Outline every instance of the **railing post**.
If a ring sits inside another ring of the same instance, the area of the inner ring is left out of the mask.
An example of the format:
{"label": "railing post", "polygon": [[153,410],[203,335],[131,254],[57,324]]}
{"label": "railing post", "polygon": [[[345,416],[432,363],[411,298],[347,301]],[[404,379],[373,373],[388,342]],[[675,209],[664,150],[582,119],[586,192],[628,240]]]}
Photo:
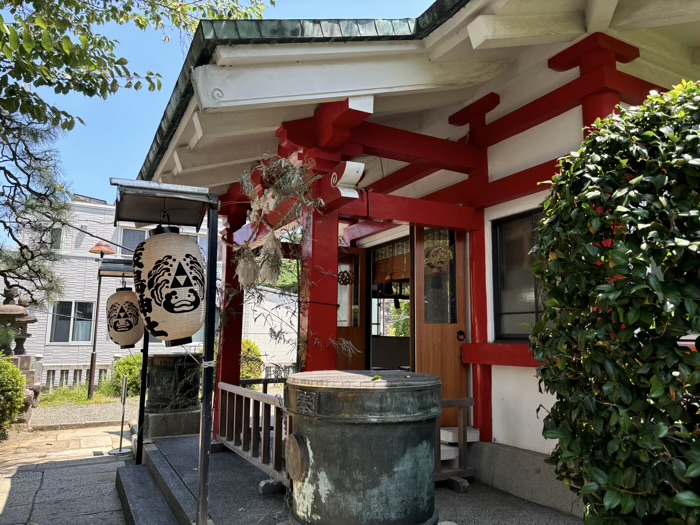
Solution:
{"label": "railing post", "polygon": [[273,445],[274,449],[273,456],[273,469],[278,472],[282,470],[282,430],[283,410],[279,407],[275,407],[274,439]]}
{"label": "railing post", "polygon": [[261,459],[263,464],[270,464],[271,440],[271,405],[266,403],[263,407],[262,436],[262,455]]}
{"label": "railing post", "polygon": [[251,439],[251,416],[250,418],[251,399],[248,397],[243,397],[243,430],[242,449],[247,452],[250,451]]}
{"label": "railing post", "polygon": [[257,458],[260,454],[260,408],[261,402],[253,399],[253,414],[251,427],[252,433],[252,448],[251,453],[253,457]]}

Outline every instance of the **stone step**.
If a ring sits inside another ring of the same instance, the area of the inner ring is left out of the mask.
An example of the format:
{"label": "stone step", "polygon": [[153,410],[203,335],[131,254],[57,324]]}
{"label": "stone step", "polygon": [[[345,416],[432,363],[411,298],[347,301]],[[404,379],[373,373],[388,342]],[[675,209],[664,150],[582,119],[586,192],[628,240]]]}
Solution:
{"label": "stone step", "polygon": [[117,469],[116,483],[119,496],[123,509],[124,517],[127,525],[179,525],[163,496],[157,484],[146,465],[132,465],[123,467]]}
{"label": "stone step", "polygon": [[[459,429],[456,427],[441,427],[440,432],[440,438],[442,443],[457,444],[459,441]],[[480,434],[479,430],[470,426],[467,429],[467,443],[478,442],[480,439]]]}
{"label": "stone step", "polygon": [[144,448],[144,460],[157,484],[165,500],[168,504],[179,525],[190,525],[196,521],[197,506],[195,497],[165,457],[154,444],[146,444]]}
{"label": "stone step", "polygon": [[459,447],[440,443],[441,451],[440,452],[441,461],[447,461],[457,459],[459,455]]}

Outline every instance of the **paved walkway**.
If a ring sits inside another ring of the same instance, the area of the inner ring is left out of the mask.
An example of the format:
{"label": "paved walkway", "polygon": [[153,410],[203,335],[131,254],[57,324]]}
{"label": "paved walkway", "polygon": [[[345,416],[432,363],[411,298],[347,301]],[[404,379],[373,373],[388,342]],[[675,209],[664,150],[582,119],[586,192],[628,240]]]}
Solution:
{"label": "paved walkway", "polygon": [[[107,424],[118,424],[121,420],[121,402],[103,403],[88,405],[68,405],[44,407],[40,404],[31,414],[30,427],[36,430],[48,430],[52,429]],[[138,398],[127,398],[125,425],[130,421],[135,422],[138,416]]]}
{"label": "paved walkway", "polygon": [[[0,525],[124,525],[123,515],[115,484],[116,469],[125,464],[123,460],[108,455],[108,451],[119,446],[119,427],[106,427],[51,431],[12,433],[8,441],[0,442]],[[125,444],[129,443],[129,434],[125,432]]]}
{"label": "paved walkway", "polygon": [[[286,518],[288,507],[282,494],[260,496],[257,491],[257,484],[267,477],[258,469],[231,452],[224,452],[211,455],[209,513],[216,525],[290,525]],[[582,525],[583,521],[579,518],[528,502],[485,485],[473,483],[467,493],[460,494],[445,488],[437,488],[435,498],[441,521],[458,525]],[[155,443],[193,495],[197,494],[198,485],[197,460],[198,441],[195,437],[158,438]]]}

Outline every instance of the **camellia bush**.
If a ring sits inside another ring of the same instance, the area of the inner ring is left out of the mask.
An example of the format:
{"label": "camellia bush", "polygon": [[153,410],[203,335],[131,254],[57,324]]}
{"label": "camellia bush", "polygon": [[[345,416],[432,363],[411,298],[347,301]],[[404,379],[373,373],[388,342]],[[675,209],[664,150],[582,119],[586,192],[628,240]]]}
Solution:
{"label": "camellia bush", "polygon": [[557,397],[544,422],[544,437],[559,440],[551,458],[559,478],[583,499],[588,525],[700,524],[700,357],[694,340],[700,332],[700,85],[687,82],[666,94],[652,93],[645,103],[599,121],[578,151],[561,160],[561,172],[554,179],[537,232],[534,269],[545,304],[542,317],[533,328],[530,346],[541,365],[538,370],[541,389]]}

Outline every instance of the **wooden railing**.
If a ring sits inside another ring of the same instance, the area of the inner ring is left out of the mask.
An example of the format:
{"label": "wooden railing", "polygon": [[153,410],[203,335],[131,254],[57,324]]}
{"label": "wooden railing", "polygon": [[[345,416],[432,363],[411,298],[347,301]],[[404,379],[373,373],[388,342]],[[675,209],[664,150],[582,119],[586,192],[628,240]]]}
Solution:
{"label": "wooden railing", "polygon": [[[288,480],[284,471],[283,452],[283,443],[287,433],[291,426],[291,416],[284,417],[283,401],[280,397],[262,393],[226,383],[219,383],[220,396],[220,434],[217,439],[225,446],[265,472],[277,481],[287,484]],[[473,404],[473,398],[442,400],[442,409],[458,409],[458,467],[442,471],[441,462],[440,417],[436,420],[436,460],[435,480],[439,481],[454,478],[464,478],[468,475],[467,456],[467,440],[468,410]],[[260,380],[241,380],[241,383],[260,384]],[[277,379],[268,381],[273,383],[282,381]]]}
{"label": "wooden railing", "polygon": [[262,392],[267,395],[268,391],[268,385],[273,384],[282,384],[286,383],[286,378],[259,378],[255,379],[240,379],[240,386],[247,386],[262,385]]}
{"label": "wooden railing", "polygon": [[[225,383],[219,383],[220,396],[220,434],[217,439],[224,445],[280,482],[286,483],[283,460],[283,443],[285,436],[285,427],[283,405],[281,398]],[[277,380],[269,382],[281,382]]]}
{"label": "wooden railing", "polygon": [[458,409],[458,467],[447,470],[442,470],[441,459],[440,417],[436,424],[436,472],[435,477],[436,481],[446,480],[452,478],[466,478],[468,474],[467,456],[468,434],[468,421],[469,407],[473,406],[474,402],[472,398],[463,398],[459,399],[442,399],[442,410],[455,408]]}

